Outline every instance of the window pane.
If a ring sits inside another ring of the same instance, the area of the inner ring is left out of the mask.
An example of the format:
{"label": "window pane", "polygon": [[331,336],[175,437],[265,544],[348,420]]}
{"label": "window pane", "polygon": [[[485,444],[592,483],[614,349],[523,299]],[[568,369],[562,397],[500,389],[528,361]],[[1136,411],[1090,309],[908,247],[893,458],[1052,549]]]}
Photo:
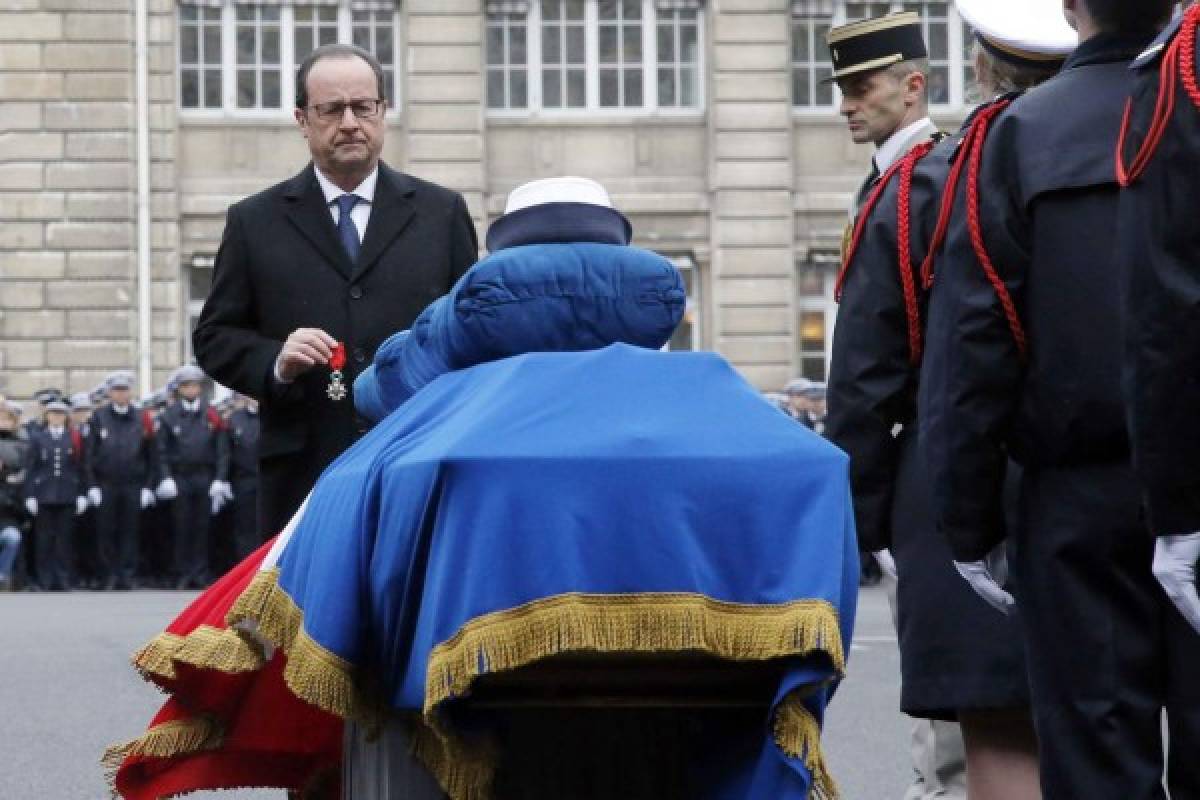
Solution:
{"label": "window pane", "polygon": [[487,30],[486,53],[486,62],[490,65],[498,65],[504,63],[503,51],[504,39],[504,33],[503,29],[497,26],[489,25]]}
{"label": "window pane", "polygon": [[384,76],[384,80],[386,96],[387,101],[390,107],[395,107],[396,103],[395,76],[395,70],[385,69]]}
{"label": "window pane", "polygon": [[526,46],[526,27],[523,25],[514,25],[510,28],[509,35],[509,63],[525,65],[527,61]]}
{"label": "window pane", "polygon": [[294,45],[295,57],[297,64],[314,49],[313,42],[312,32],[310,28],[297,27],[294,34]]}
{"label": "window pane", "polygon": [[197,71],[193,69],[180,69],[181,85],[181,105],[185,108],[195,108],[199,107],[199,77]]}
{"label": "window pane", "polygon": [[262,89],[263,93],[262,106],[265,108],[277,108],[281,107],[280,74],[278,70],[265,70],[262,76]]}
{"label": "window pane", "polygon": [[210,108],[220,108],[222,105],[222,78],[220,69],[210,69],[205,71],[204,85],[205,97],[205,107]]}
{"label": "window pane", "polygon": [[816,102],[821,105],[832,105],[833,101],[833,94],[832,69],[827,67],[818,67],[815,72],[815,88]]}
{"label": "window pane", "polygon": [[793,77],[793,101],[794,105],[807,106],[812,104],[812,94],[810,90],[810,83],[811,73],[809,68],[801,67],[794,70]]}
{"label": "window pane", "polygon": [[657,47],[659,64],[673,62],[675,58],[674,48],[675,40],[672,27],[668,25],[660,24],[657,29]]}
{"label": "window pane", "polygon": [[565,0],[566,18],[573,20],[583,20],[585,15],[584,10],[584,0]]}
{"label": "window pane", "polygon": [[946,24],[943,22],[929,24],[928,46],[931,59],[938,60],[944,60],[948,58],[949,53],[948,32]]}
{"label": "window pane", "polygon": [[280,38],[278,29],[266,29],[263,31],[262,44],[262,54],[261,59],[263,64],[278,64],[280,61]]}
{"label": "window pane", "polygon": [[600,20],[614,20],[618,18],[617,12],[618,0],[599,0],[598,5],[598,16]]}
{"label": "window pane", "polygon": [[642,17],[642,5],[640,0],[623,0],[622,5],[622,10],[624,19],[629,20],[640,20]]}
{"label": "window pane", "polygon": [[181,6],[179,10],[180,12],[180,20],[185,22],[197,20],[197,7],[193,6]]}
{"label": "window pane", "polygon": [[568,102],[571,107],[575,108],[584,107],[586,104],[586,91],[585,72],[581,69],[573,69],[568,71],[567,82],[568,80]]}
{"label": "window pane", "polygon": [[639,63],[642,59],[642,35],[640,27],[632,27],[626,26],[624,33],[624,56],[623,60],[627,63]]}
{"label": "window pane", "polygon": [[567,52],[566,50],[567,63],[578,64],[584,63],[585,57],[585,43],[584,28],[581,26],[574,26],[567,30]]}
{"label": "window pane", "polygon": [[199,62],[199,34],[195,26],[186,26],[181,29],[180,48],[180,59],[182,64],[194,64]]}
{"label": "window pane", "polygon": [[239,69],[237,73],[237,104],[239,108],[251,108],[256,105],[257,93],[257,88],[256,75],[253,70]]}
{"label": "window pane", "polygon": [[699,101],[696,83],[696,71],[695,67],[683,67],[680,71],[681,86],[680,99],[680,105],[687,107],[699,107]]}
{"label": "window pane", "polygon": [[624,71],[624,105],[628,107],[638,107],[643,105],[643,95],[642,70],[638,69],[630,69]]}
{"label": "window pane", "polygon": [[546,107],[559,108],[563,106],[562,99],[561,74],[558,70],[543,70],[543,103]]}
{"label": "window pane", "polygon": [[805,352],[816,350],[823,353],[825,344],[825,313],[821,311],[805,311],[801,313],[800,326],[800,334],[801,346]]}
{"label": "window pane", "polygon": [[276,6],[261,6],[261,18],[263,21],[274,22],[278,22],[280,18],[280,9]]}
{"label": "window pane", "polygon": [[320,29],[320,44],[323,45],[335,43],[337,40],[337,31],[336,26],[325,26]]}
{"label": "window pane", "polygon": [[556,64],[563,63],[560,29],[556,26],[543,26],[543,61],[548,64]]}
{"label": "window pane", "polygon": [[394,63],[393,51],[393,31],[391,23],[378,25],[375,30],[375,45],[374,54],[379,61],[385,64],[390,64]]}
{"label": "window pane", "polygon": [[601,26],[598,32],[599,58],[601,62],[610,63],[617,61],[618,57],[618,32],[616,26]]}
{"label": "window pane", "polygon": [[243,5],[236,5],[236,18],[239,22],[244,21],[251,21],[255,19],[255,11],[254,7]]}
{"label": "window pane", "polygon": [[489,69],[487,75],[487,103],[490,108],[505,108],[504,87],[504,75],[503,71],[493,69]]}
{"label": "window pane", "polygon": [[510,108],[526,108],[528,104],[527,91],[527,75],[526,70],[522,69],[512,70],[510,77],[511,82],[510,89]]}
{"label": "window pane", "polygon": [[207,64],[219,64],[221,61],[221,28],[217,25],[206,25],[204,29],[203,40],[203,62]]}
{"label": "window pane", "polygon": [[810,380],[822,382],[826,381],[826,367],[824,355],[816,357],[804,357],[802,360],[802,376]]}
{"label": "window pane", "polygon": [[677,102],[675,90],[676,90],[676,84],[674,70],[670,68],[660,68],[658,70],[658,101],[661,106],[675,106]]}
{"label": "window pane", "polygon": [[559,0],[542,0],[542,19],[555,20],[559,18],[561,5]]}
{"label": "window pane", "polygon": [[352,40],[355,45],[369,51],[371,48],[371,31],[369,27],[355,25],[352,30]]}
{"label": "window pane", "polygon": [[949,72],[948,67],[943,66],[931,68],[928,90],[929,102],[937,104],[944,104],[949,102]]}
{"label": "window pane", "polygon": [[599,74],[600,104],[605,107],[615,107],[619,105],[618,77],[619,73],[616,69],[600,69]]}
{"label": "window pane", "polygon": [[244,65],[251,65],[256,63],[256,38],[254,28],[249,26],[239,26],[237,32],[237,63]]}
{"label": "window pane", "polygon": [[698,34],[696,26],[686,26],[680,31],[681,47],[681,56],[680,60],[685,63],[689,63],[694,64],[698,63]]}

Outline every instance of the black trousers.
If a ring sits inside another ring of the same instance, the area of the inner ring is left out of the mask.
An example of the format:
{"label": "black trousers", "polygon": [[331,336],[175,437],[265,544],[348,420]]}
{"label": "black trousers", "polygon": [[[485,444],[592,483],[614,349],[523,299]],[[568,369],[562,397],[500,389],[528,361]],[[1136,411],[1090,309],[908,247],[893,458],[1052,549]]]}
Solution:
{"label": "black trousers", "polygon": [[98,549],[98,577],[104,580],[130,586],[134,580],[138,557],[141,487],[137,485],[101,483],[102,503],[95,511]]}
{"label": "black trousers", "polygon": [[1120,463],[1026,471],[1022,487],[1022,525],[1018,528],[1017,599],[1027,648],[1033,710],[1039,741],[1044,800],[1162,800],[1165,745],[1161,731],[1161,712],[1167,713],[1170,757],[1165,770],[1172,800],[1200,800],[1200,638],[1173,608],[1150,571],[1155,544],[1139,515],[1140,500],[1131,468]]}
{"label": "black trousers", "polygon": [[211,501],[208,492],[208,484],[186,484],[182,481],[177,481],[179,494],[172,502],[174,549],[174,574],[177,584],[207,585],[209,578],[209,548]]}
{"label": "black trousers", "polygon": [[239,563],[262,544],[265,539],[259,534],[258,521],[258,497],[257,484],[252,481],[245,482],[239,481],[233,485],[234,497],[233,505],[234,527],[234,563]]}
{"label": "black trousers", "polygon": [[36,555],[38,580],[43,589],[54,590],[68,590],[73,588],[75,573],[75,505],[47,505],[39,507],[35,520],[38,546]]}

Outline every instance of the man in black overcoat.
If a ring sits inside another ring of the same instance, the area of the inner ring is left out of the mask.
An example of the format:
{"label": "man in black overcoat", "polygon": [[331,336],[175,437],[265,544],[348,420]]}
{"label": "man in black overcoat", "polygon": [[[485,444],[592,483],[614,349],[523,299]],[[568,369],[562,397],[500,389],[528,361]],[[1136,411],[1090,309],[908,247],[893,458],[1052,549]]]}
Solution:
{"label": "man in black overcoat", "polygon": [[261,535],[280,531],[326,466],[367,430],[369,423],[355,414],[350,389],[357,374],[370,363],[378,345],[391,334],[407,328],[428,303],[447,292],[478,256],[477,235],[460,194],[396,171],[380,161],[386,124],[383,71],[369,53],[349,45],[326,45],[312,52],[298,73],[295,117],[312,153],[312,162],[293,178],[231,206],[216,261],[212,289],[194,334],[194,352],[204,371],[223,384],[260,401],[261,415],[259,521]]}

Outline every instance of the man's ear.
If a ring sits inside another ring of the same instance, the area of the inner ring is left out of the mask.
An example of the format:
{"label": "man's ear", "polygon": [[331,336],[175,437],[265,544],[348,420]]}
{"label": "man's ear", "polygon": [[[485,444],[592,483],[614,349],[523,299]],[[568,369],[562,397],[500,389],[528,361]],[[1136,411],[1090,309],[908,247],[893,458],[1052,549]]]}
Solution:
{"label": "man's ear", "polygon": [[906,105],[911,106],[924,102],[927,83],[927,78],[925,74],[914,71],[907,76],[905,80],[905,101]]}
{"label": "man's ear", "polygon": [[295,119],[303,135],[307,138],[308,134],[306,110],[302,108],[295,108],[293,111]]}

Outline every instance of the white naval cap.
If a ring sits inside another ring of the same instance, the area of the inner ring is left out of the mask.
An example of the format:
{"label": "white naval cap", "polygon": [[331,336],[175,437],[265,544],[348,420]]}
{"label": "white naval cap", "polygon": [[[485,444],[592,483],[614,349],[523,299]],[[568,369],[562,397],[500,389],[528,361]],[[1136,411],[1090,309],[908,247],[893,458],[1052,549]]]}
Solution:
{"label": "white naval cap", "polygon": [[995,56],[1005,60],[1039,63],[1065,59],[1078,45],[1078,34],[1067,22],[1061,0],[956,0],[957,9],[964,20],[974,31],[985,48]]}
{"label": "white naval cap", "polygon": [[579,203],[613,208],[609,193],[600,183],[587,178],[572,176],[564,176],[537,180],[523,184],[512,190],[508,196],[504,213],[508,214],[529,207],[551,203]]}

